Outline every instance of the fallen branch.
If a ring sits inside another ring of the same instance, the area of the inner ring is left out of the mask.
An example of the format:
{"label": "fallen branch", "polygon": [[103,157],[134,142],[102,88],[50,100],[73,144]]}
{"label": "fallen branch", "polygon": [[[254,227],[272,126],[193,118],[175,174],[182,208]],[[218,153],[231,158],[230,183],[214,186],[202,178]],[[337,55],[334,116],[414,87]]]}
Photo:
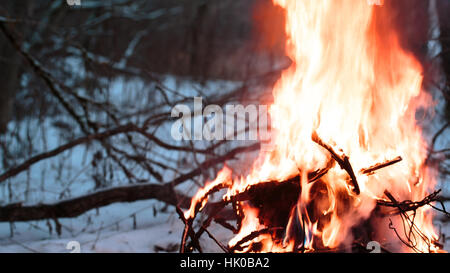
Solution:
{"label": "fallen branch", "polygon": [[[48,219],[76,217],[89,210],[118,202],[131,202],[150,199],[156,199],[171,205],[178,205],[177,195],[181,201],[179,205],[183,208],[189,208],[190,202],[190,197],[185,196],[175,191],[174,187],[201,174],[203,170],[232,159],[239,153],[259,149],[259,144],[249,146],[236,148],[221,156],[211,159],[205,161],[197,168],[185,174],[181,175],[169,182],[163,185],[155,184],[144,184],[129,186],[117,187],[96,192],[72,199],[52,204],[41,204],[29,206],[24,206],[20,203],[12,204],[0,207],[0,222],[28,221]],[[208,211],[216,205],[212,204],[206,208]]]}
{"label": "fallen branch", "polygon": [[197,238],[196,240],[195,234],[192,227],[192,223],[193,223],[192,219],[186,219],[183,212],[179,206],[176,206],[176,211],[180,218],[184,223],[185,224],[185,228],[184,228],[181,242],[180,247],[180,253],[185,253],[186,251],[186,247],[185,249],[187,237],[188,234],[191,237],[192,243],[199,252],[202,253],[202,250],[199,244],[199,242]]}
{"label": "fallen branch", "polygon": [[[142,200],[155,199],[171,205],[179,205],[185,208],[189,207],[189,197],[183,195],[174,191],[168,184],[163,185],[153,184],[137,185],[118,187],[110,189],[99,191],[79,197],[52,204],[41,204],[30,206],[24,206],[20,203],[11,204],[0,208],[0,222],[26,221],[76,217],[92,209],[101,207],[120,202],[132,202]],[[181,202],[178,204],[177,195]]]}

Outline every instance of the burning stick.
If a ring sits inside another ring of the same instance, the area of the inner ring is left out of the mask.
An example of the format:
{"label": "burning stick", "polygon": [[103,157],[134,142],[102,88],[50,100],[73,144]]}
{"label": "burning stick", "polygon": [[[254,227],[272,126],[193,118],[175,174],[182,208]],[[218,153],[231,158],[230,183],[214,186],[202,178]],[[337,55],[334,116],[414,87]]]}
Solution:
{"label": "burning stick", "polygon": [[190,219],[194,219],[197,213],[203,209],[206,204],[208,200],[208,196],[224,188],[231,186],[231,172],[228,168],[224,168],[218,175],[215,180],[207,184],[204,188],[200,189],[197,193],[193,198],[189,210],[184,213],[184,217],[189,220]]}
{"label": "burning stick", "polygon": [[344,155],[340,156],[334,151],[332,147],[323,142],[317,134],[316,132],[313,132],[312,136],[312,140],[316,143],[324,148],[328,151],[329,151],[333,159],[340,165],[341,169],[344,169],[349,174],[353,187],[353,189],[356,194],[360,194],[360,190],[358,185],[357,180],[352,167],[349,161],[349,160],[348,156]]}
{"label": "burning stick", "polygon": [[285,229],[282,227],[275,227],[273,228],[266,228],[259,230],[251,232],[251,233],[240,240],[233,246],[230,249],[231,252],[238,251],[240,251],[245,248],[243,247],[245,246],[241,246],[247,242],[251,241],[254,239],[259,237],[260,235],[267,234],[271,235],[274,231],[281,230]]}
{"label": "burning stick", "polygon": [[186,219],[183,212],[179,206],[176,206],[176,211],[182,221],[184,222],[185,226],[182,237],[180,248],[180,253],[184,253],[185,251],[185,247],[188,233],[191,238],[193,244],[201,254],[202,250],[198,241],[199,240],[195,240],[195,234],[192,228],[192,219]]}
{"label": "burning stick", "polygon": [[[325,168],[317,170],[311,173],[308,173],[308,183],[310,183],[314,182],[318,180],[323,176],[333,167],[334,167],[335,161],[333,160],[329,160]],[[298,177],[300,181],[301,172]]]}
{"label": "burning stick", "polygon": [[375,171],[388,166],[392,165],[401,161],[402,161],[402,157],[400,156],[399,156],[395,158],[394,159],[385,161],[386,162],[376,164],[370,167],[361,169],[360,172],[360,173],[364,174],[369,175],[373,174]]}

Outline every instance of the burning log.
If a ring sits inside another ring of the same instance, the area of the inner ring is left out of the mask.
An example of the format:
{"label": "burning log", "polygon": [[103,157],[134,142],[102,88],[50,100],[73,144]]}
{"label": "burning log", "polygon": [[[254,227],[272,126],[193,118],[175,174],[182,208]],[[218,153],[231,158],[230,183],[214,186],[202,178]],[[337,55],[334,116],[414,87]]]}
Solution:
{"label": "burning log", "polygon": [[276,226],[286,226],[291,208],[297,203],[301,189],[300,182],[300,178],[297,176],[282,182],[274,181],[259,183],[251,186],[245,191],[235,196],[235,199],[241,202],[244,201],[248,201],[251,206],[259,209],[258,217],[260,222],[265,225]]}
{"label": "burning log", "polygon": [[334,151],[332,147],[322,141],[315,131],[312,135],[312,140],[324,148],[328,151],[329,151],[333,159],[338,163],[340,167],[348,173],[350,177],[350,180],[353,186],[353,190],[356,194],[360,194],[360,191],[358,183],[352,167],[349,161],[349,160],[348,156],[344,155],[340,156]]}

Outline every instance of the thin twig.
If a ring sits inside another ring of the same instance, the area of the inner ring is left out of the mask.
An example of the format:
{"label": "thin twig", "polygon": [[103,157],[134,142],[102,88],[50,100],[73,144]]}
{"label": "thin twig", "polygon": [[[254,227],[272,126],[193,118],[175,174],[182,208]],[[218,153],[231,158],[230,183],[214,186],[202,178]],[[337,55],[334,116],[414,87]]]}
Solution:
{"label": "thin twig", "polygon": [[207,228],[202,226],[202,228],[200,229],[204,230],[213,241],[226,253],[229,253],[230,251],[230,249],[229,248],[225,246],[214,237],[207,229]]}

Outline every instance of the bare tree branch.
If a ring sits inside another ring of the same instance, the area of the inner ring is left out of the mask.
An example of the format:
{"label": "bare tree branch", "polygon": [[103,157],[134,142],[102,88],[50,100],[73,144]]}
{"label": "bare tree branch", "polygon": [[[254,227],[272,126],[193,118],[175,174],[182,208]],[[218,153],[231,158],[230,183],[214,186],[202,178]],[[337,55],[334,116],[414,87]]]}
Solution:
{"label": "bare tree branch", "polygon": [[[100,207],[119,202],[131,202],[141,200],[156,199],[171,205],[179,205],[184,208],[188,208],[190,204],[190,197],[187,197],[175,191],[174,187],[202,173],[200,172],[205,169],[234,158],[239,153],[255,150],[259,148],[259,144],[255,144],[250,146],[236,148],[224,155],[204,162],[197,168],[186,174],[181,175],[170,182],[163,185],[151,184],[145,184],[112,188],[72,199],[53,204],[43,204],[31,206],[23,206],[19,203],[8,205],[0,208],[0,222],[26,221],[48,219],[76,217],[89,210]],[[209,207],[213,208],[214,204]]]}
{"label": "bare tree branch", "polygon": [[28,221],[37,220],[76,217],[92,209],[101,207],[120,202],[132,202],[142,200],[156,199],[171,205],[178,205],[177,195],[180,200],[180,206],[185,207],[189,207],[189,197],[174,192],[173,188],[169,185],[147,184],[149,185],[136,185],[120,187],[100,191],[90,194],[72,199],[53,204],[43,204],[32,206],[23,206],[19,203],[8,205],[0,208],[0,222]]}

